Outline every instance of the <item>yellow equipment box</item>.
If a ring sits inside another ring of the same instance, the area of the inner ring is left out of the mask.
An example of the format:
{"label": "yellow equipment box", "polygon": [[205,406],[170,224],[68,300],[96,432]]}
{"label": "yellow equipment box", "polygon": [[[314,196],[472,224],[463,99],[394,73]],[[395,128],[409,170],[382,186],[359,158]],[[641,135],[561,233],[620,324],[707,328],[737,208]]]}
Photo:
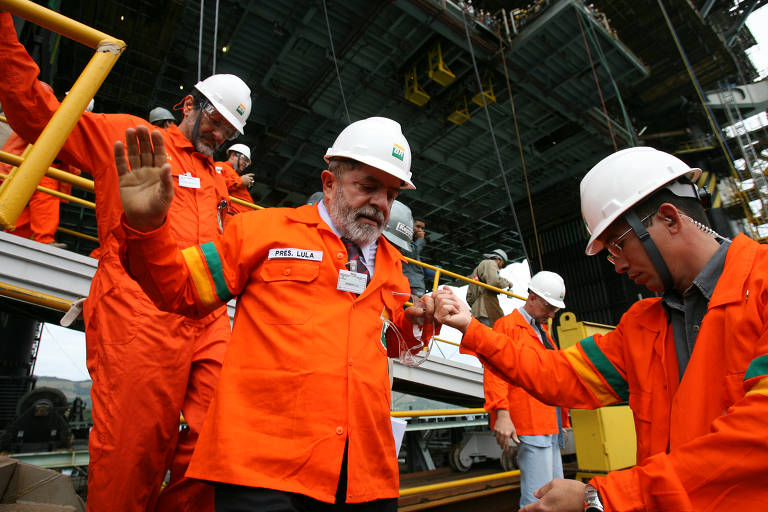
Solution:
{"label": "yellow equipment box", "polygon": [[[632,412],[627,405],[619,405],[592,410],[570,409],[570,416],[573,429],[579,472],[603,473],[636,465],[636,436]],[[573,313],[567,312],[562,315],[557,330],[561,349],[565,349],[590,336],[609,332],[613,327],[601,324],[578,321]]]}

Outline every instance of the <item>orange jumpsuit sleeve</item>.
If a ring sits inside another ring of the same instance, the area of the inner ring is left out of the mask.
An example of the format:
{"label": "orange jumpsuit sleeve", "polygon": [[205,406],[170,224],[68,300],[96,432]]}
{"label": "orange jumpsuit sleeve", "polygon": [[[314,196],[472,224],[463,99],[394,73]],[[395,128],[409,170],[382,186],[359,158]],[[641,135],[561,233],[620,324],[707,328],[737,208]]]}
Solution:
{"label": "orange jumpsuit sleeve", "polygon": [[221,174],[223,177],[227,188],[229,192],[236,190],[244,188],[242,184],[242,179],[240,175],[230,166],[228,162],[216,162],[215,165],[221,168]]}
{"label": "orange jumpsuit sleeve", "polygon": [[120,257],[123,265],[132,277],[137,281],[159,309],[184,315],[194,318],[201,318],[226,303],[233,297],[239,294],[246,280],[244,268],[252,255],[245,254],[241,224],[234,219],[226,226],[223,234],[214,241],[180,250],[167,221],[154,231],[144,233],[134,230],[126,224],[124,214],[121,221],[125,236],[125,243],[121,244]]}
{"label": "orange jumpsuit sleeve", "polygon": [[[483,364],[492,367],[495,373],[510,383],[519,386],[544,403],[566,407],[585,408],[590,409],[626,400],[626,382],[615,367],[611,367],[612,373],[600,366],[606,357],[600,352],[601,359],[595,364],[579,344],[566,350],[538,350],[524,344],[512,343],[509,337],[504,334],[491,330],[473,318],[461,342],[460,352],[476,354]],[[608,379],[602,374],[601,369],[608,375]],[[618,394],[612,386],[619,389]]]}
{"label": "orange jumpsuit sleeve", "polygon": [[768,509],[768,490],[765,485],[768,472],[768,361],[768,329],[759,340],[755,357],[746,371],[743,383],[744,395],[712,422],[709,433],[699,437],[667,453],[658,453],[646,459],[642,464],[626,470],[613,472],[604,477],[597,477],[591,482],[601,494],[607,511],[664,510],[737,510],[741,512],[763,511]]}
{"label": "orange jumpsuit sleeve", "polygon": [[484,365],[483,384],[485,399],[484,407],[489,414],[490,429],[494,427],[498,410],[501,409],[509,410],[508,393],[510,384],[494,372],[493,367]]}

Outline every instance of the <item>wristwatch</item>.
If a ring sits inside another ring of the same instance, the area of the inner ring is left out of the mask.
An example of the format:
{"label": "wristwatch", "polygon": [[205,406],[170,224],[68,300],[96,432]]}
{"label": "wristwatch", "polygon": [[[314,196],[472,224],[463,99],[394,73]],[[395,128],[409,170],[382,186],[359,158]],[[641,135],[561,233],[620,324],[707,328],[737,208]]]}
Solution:
{"label": "wristwatch", "polygon": [[602,503],[598,491],[594,487],[587,483],[585,490],[584,503],[583,512],[604,512],[604,508]]}

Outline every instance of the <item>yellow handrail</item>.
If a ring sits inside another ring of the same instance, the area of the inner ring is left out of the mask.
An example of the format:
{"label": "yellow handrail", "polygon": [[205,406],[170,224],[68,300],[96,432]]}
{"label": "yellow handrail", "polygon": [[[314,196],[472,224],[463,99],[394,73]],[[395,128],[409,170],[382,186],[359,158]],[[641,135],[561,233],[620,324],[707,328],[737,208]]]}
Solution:
{"label": "yellow handrail", "polygon": [[27,0],[0,0],[0,10],[5,10],[95,49],[95,53],[41,134],[27,157],[9,176],[0,186],[0,228],[11,229],[29,200],[46,171],[53,161],[80,117],[125,48],[124,42]]}
{"label": "yellow handrail", "polygon": [[[45,175],[58,180],[88,191],[94,192],[94,185],[93,181],[65,171],[60,170],[54,167],[50,167],[46,170]],[[0,161],[18,167],[23,163],[24,157],[0,150]]]}
{"label": "yellow handrail", "polygon": [[465,415],[478,414],[484,414],[488,412],[482,408],[466,408],[464,409],[445,409],[423,410],[393,411],[389,414],[393,417],[402,418],[409,418],[433,416]]}
{"label": "yellow handrail", "polygon": [[440,490],[472,484],[485,482],[512,477],[520,475],[520,470],[513,470],[511,471],[503,472],[487,475],[445,482],[414,487],[400,490],[400,497],[408,496],[421,493]]}
{"label": "yellow handrail", "polygon": [[62,311],[68,311],[72,303],[64,299],[9,284],[0,282],[0,296],[8,297]]}
{"label": "yellow handrail", "polygon": [[99,243],[98,238],[91,235],[89,235],[73,230],[59,226],[57,229],[59,231],[66,234]]}
{"label": "yellow handrail", "polygon": [[[90,208],[95,210],[95,203],[88,201],[78,197],[45,187],[37,185],[36,190],[41,192],[61,198]],[[10,175],[5,173],[0,173],[0,178],[6,178]]]}

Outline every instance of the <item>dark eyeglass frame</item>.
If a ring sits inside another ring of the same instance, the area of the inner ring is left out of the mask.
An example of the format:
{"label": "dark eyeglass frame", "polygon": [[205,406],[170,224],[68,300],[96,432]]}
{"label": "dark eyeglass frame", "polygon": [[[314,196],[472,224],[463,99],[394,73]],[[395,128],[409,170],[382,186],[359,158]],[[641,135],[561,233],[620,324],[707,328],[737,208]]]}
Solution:
{"label": "dark eyeglass frame", "polygon": [[[634,230],[630,227],[620,235],[609,242],[605,244],[605,248],[608,252],[607,259],[610,263],[615,265],[616,258],[617,258],[623,253],[623,243],[619,243]],[[649,219],[656,215],[657,211],[654,211],[642,219],[639,223],[644,224]]]}

